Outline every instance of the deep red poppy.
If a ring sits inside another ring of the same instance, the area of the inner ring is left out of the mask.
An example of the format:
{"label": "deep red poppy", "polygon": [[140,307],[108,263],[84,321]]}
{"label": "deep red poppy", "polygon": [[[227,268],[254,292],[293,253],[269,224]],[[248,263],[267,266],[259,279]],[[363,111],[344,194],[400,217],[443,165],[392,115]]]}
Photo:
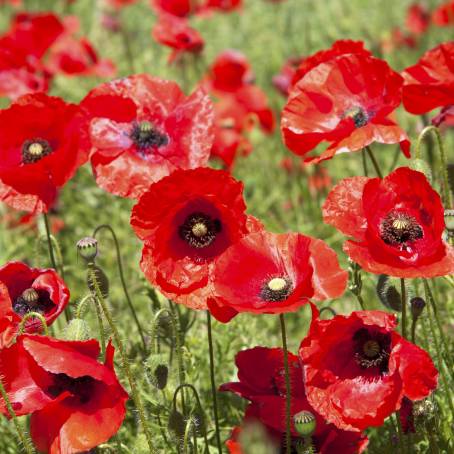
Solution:
{"label": "deep red poppy", "polygon": [[442,27],[449,26],[454,23],[454,0],[450,0],[440,5],[433,11],[432,18],[433,23],[437,25]]}
{"label": "deep red poppy", "polygon": [[422,114],[428,112],[437,107],[441,107],[454,104],[454,41],[441,44],[425,53],[417,64],[406,69],[403,73],[405,84],[403,88],[403,103],[406,110],[411,113],[416,114]]}
{"label": "deep red poppy", "polygon": [[[374,142],[390,144],[399,143],[406,156],[410,157],[409,142],[406,134],[390,116],[401,102],[402,77],[391,69],[385,61],[360,54],[349,54],[340,56],[322,63],[310,70],[293,88],[288,101],[283,111],[281,125],[284,141],[288,148],[298,155],[305,156],[305,162],[319,162],[330,158],[339,153],[359,150]],[[307,157],[308,153],[325,140],[331,145],[318,156]]]}
{"label": "deep red poppy", "polygon": [[[113,364],[114,349],[111,343],[107,346],[105,364],[98,363],[100,348],[97,340],[79,341],[64,341],[36,335],[22,335],[13,346],[0,350],[0,370],[5,387],[17,415],[32,414],[30,432],[37,449],[52,454],[87,451],[106,441],[117,432],[126,414],[125,404],[128,396],[116,377]],[[4,404],[0,401],[0,412],[7,414]]]}
{"label": "deep red poppy", "polygon": [[205,0],[202,4],[199,10],[200,12],[209,11],[230,12],[238,9],[242,7],[242,0]]}
{"label": "deep red poppy", "polygon": [[313,316],[311,326],[307,337],[302,341],[299,353],[304,369],[306,392],[309,403],[329,422],[341,429],[359,431],[371,426],[381,426],[385,418],[400,408],[403,396],[411,400],[419,400],[428,396],[437,386],[438,373],[428,353],[401,337],[395,330],[397,324],[395,315],[380,311],[368,311],[354,312],[348,316],[338,315],[329,320],[320,320],[317,308],[312,304]]}
{"label": "deep red poppy", "polygon": [[425,33],[430,24],[430,14],[427,8],[423,4],[419,3],[414,3],[408,7],[405,21],[406,29],[416,36],[421,35]]}
{"label": "deep red poppy", "polygon": [[345,234],[354,238],[354,241],[347,241],[344,245],[345,252],[368,272],[404,278],[444,276],[454,272],[454,248],[442,242],[442,234],[445,226],[443,205],[437,192],[431,187],[424,174],[402,166],[383,179],[376,178],[356,177],[344,179],[331,191],[323,207],[324,222],[332,225]]}
{"label": "deep red poppy", "polygon": [[[268,433],[277,446],[281,447],[286,429],[285,416],[286,388],[282,349],[276,348],[255,347],[251,349],[243,350],[236,355],[235,360],[238,370],[239,382],[226,383],[219,388],[223,391],[229,391],[251,401],[246,411],[245,422],[260,421],[266,428]],[[354,454],[363,451],[367,445],[367,438],[361,434],[343,431],[328,423],[317,413],[316,408],[311,406],[307,399],[304,387],[303,374],[298,357],[289,352],[288,357],[290,371],[291,391],[291,416],[303,411],[307,411],[313,414],[316,420],[316,429],[311,438],[317,453],[324,454]],[[292,445],[295,449],[301,439],[295,429],[292,416],[291,420]],[[242,448],[238,444],[235,448]]]}
{"label": "deep red poppy", "polygon": [[454,127],[454,105],[449,105],[441,109],[440,113],[432,119],[432,124],[438,127],[442,126],[445,127]]}
{"label": "deep red poppy", "polygon": [[211,289],[210,278],[213,260],[228,247],[250,231],[261,227],[245,214],[246,206],[242,196],[243,184],[235,180],[225,171],[206,168],[200,168],[192,170],[179,170],[149,187],[132,210],[131,224],[137,235],[145,243],[142,254],[141,267],[148,280],[174,301],[196,309],[206,309],[206,297]]}
{"label": "deep red poppy", "polygon": [[180,18],[171,14],[161,13],[152,31],[153,38],[160,44],[164,45],[173,49],[168,61],[170,63],[179,57],[186,53],[199,54],[203,49],[205,44],[203,38],[197,30],[189,26],[188,21],[184,18]]}
{"label": "deep red poppy", "polygon": [[23,96],[8,108],[0,111],[0,199],[15,209],[37,213],[47,212],[56,200],[57,192],[74,174],[79,166],[87,160],[87,148],[86,139],[81,130],[85,121],[77,105],[65,103],[62,99],[37,93]]}
{"label": "deep red poppy", "polygon": [[97,184],[108,192],[125,197],[136,198],[153,183],[177,169],[187,169],[203,166],[207,163],[213,140],[213,104],[202,89],[198,89],[187,98],[176,83],[143,74],[120,79],[98,86],[90,92],[81,104],[88,112],[91,117],[90,134],[92,146],[91,161]]}
{"label": "deep red poppy", "polygon": [[[0,268],[0,320],[9,328],[0,332],[0,349],[11,342],[24,315],[30,312],[37,312],[43,315],[48,326],[59,316],[68,304],[70,294],[68,289],[63,281],[53,269],[38,269],[32,268],[21,262],[10,262]],[[41,331],[42,327],[38,320],[29,320],[25,326],[26,332],[32,333]]]}
{"label": "deep red poppy", "polygon": [[260,231],[246,236],[234,244],[216,259],[213,274],[213,297],[208,300],[208,307],[215,318],[225,323],[241,312],[276,314],[293,311],[313,298],[318,301],[342,295],[346,287],[347,273],[339,267],[336,253],[322,241],[296,233],[279,234]]}
{"label": "deep red poppy", "polygon": [[178,17],[185,17],[195,12],[195,2],[192,0],[151,0],[151,6],[158,12],[163,11]]}

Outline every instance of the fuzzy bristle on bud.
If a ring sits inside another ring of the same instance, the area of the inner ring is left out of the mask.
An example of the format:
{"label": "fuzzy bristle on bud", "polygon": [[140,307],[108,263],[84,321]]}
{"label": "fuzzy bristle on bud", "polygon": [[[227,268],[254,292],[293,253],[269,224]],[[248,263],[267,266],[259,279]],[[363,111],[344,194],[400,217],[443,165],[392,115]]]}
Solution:
{"label": "fuzzy bristle on bud", "polygon": [[411,314],[413,319],[415,319],[419,318],[419,317],[423,311],[423,310],[426,305],[426,303],[423,298],[419,297],[415,297],[410,300]]}
{"label": "fuzzy bristle on bud", "polygon": [[147,375],[151,384],[158,389],[163,390],[167,385],[169,373],[169,369],[167,361],[163,355],[157,354],[153,354],[149,356],[146,362],[146,369]]}
{"label": "fuzzy bristle on bud", "polygon": [[65,334],[64,336],[66,340],[82,341],[87,340],[91,338],[90,329],[87,323],[83,319],[73,318],[68,324],[65,330]]}

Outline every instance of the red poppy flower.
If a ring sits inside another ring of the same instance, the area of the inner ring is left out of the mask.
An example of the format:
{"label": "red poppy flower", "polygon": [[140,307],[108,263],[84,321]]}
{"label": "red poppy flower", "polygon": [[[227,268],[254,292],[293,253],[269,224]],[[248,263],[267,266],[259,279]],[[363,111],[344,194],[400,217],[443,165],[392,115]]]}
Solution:
{"label": "red poppy flower", "polygon": [[287,97],[293,84],[293,80],[295,76],[298,66],[304,61],[304,57],[292,57],[287,60],[282,67],[278,75],[273,76],[272,81],[273,85],[283,96]]}
{"label": "red poppy flower", "polygon": [[338,40],[332,44],[331,48],[322,50],[306,58],[303,58],[295,72],[292,82],[293,86],[308,73],[312,69],[320,64],[331,60],[342,55],[355,54],[365,56],[372,56],[371,52],[364,48],[364,44],[362,41],[344,40]]}
{"label": "red poppy flower", "polygon": [[208,306],[214,317],[225,323],[240,312],[276,314],[293,311],[313,298],[319,300],[338,297],[344,293],[348,274],[339,267],[336,254],[321,240],[308,237],[298,233],[278,234],[260,231],[246,236],[234,244],[216,259],[213,276],[213,297],[208,300]]}
{"label": "red poppy flower", "polygon": [[442,4],[435,9],[432,15],[432,21],[437,25],[442,27],[450,25],[454,23],[454,1],[450,0]]}
{"label": "red poppy flower", "polygon": [[414,3],[407,8],[406,23],[406,27],[413,35],[418,36],[424,34],[430,24],[430,15],[426,7],[419,3]]}
{"label": "red poppy flower", "polygon": [[127,6],[131,5],[137,1],[138,0],[108,0],[107,3],[111,6],[117,9],[121,9]]}
{"label": "red poppy flower", "polygon": [[200,12],[209,11],[231,12],[242,7],[242,0],[205,0],[205,1],[200,8]]}
{"label": "red poppy flower", "polygon": [[0,111],[0,199],[15,209],[38,213],[47,212],[55,201],[58,189],[64,185],[74,174],[77,169],[87,158],[85,151],[86,147],[84,135],[80,133],[84,120],[77,105],[67,104],[62,99],[41,94],[24,95],[8,108]]}
{"label": "red poppy flower", "polygon": [[403,396],[411,400],[419,400],[428,396],[437,386],[438,373],[430,357],[425,351],[401,337],[395,330],[396,324],[396,316],[380,311],[368,311],[354,312],[348,316],[336,316],[329,320],[321,320],[316,307],[312,305],[313,317],[308,336],[302,341],[299,353],[304,369],[306,392],[309,403],[329,422],[344,430],[360,431],[371,426],[380,426],[389,415],[400,408]]}
{"label": "red poppy flower", "polygon": [[390,53],[397,49],[405,47],[412,48],[416,48],[417,42],[414,36],[405,33],[398,27],[394,27],[391,31],[389,35],[384,39],[380,42],[382,52],[386,54]]}
{"label": "red poppy flower", "polygon": [[437,116],[432,119],[432,124],[438,127],[442,126],[447,127],[454,127],[454,105],[449,105],[445,107],[444,107]]}
{"label": "red poppy flower", "polygon": [[[64,341],[36,335],[22,335],[13,346],[0,351],[0,370],[5,387],[17,415],[32,414],[30,432],[37,449],[52,454],[87,451],[106,441],[117,432],[125,416],[125,404],[128,396],[116,377],[113,364],[114,349],[110,342],[106,350],[105,365],[97,361],[100,350],[98,340],[78,341]],[[0,399],[0,412],[8,413]]]}
{"label": "red poppy flower", "polygon": [[195,12],[195,6],[193,0],[151,0],[151,6],[158,12],[163,11],[178,17],[185,17]]}
{"label": "red poppy flower", "polygon": [[[234,180],[227,172],[205,168],[191,170],[179,170],[149,187],[132,210],[131,224],[138,237],[144,241],[141,266],[148,280],[160,288],[164,294],[171,295],[174,300],[196,309],[206,309],[206,295],[210,288],[209,281],[213,260],[229,246],[237,241],[251,229],[261,228],[245,215],[246,207],[242,196],[243,184]],[[199,294],[193,294],[200,288]]]}
{"label": "red poppy flower", "polygon": [[207,163],[213,139],[213,103],[201,88],[187,98],[176,83],[144,75],[135,75],[98,86],[87,95],[82,104],[92,118],[90,132],[92,147],[91,161],[97,184],[108,192],[125,197],[136,198],[153,183],[177,169],[187,169],[203,166]]}
{"label": "red poppy flower", "polygon": [[390,117],[401,101],[402,78],[387,65],[384,61],[359,54],[350,54],[341,56],[320,64],[308,72],[294,87],[283,112],[281,126],[285,143],[290,150],[299,155],[305,156],[318,145],[326,140],[331,145],[318,156],[306,157],[304,162],[319,162],[330,158],[339,153],[359,150],[374,142],[390,144],[399,142],[405,155],[409,157],[409,142],[406,134]]}
{"label": "red poppy flower", "polygon": [[431,187],[424,174],[402,166],[383,179],[375,178],[355,177],[342,180],[330,193],[323,207],[324,222],[332,225],[345,234],[353,237],[356,241],[347,241],[344,246],[345,252],[368,272],[404,278],[444,276],[454,272],[454,249],[443,242],[442,235],[444,228],[444,211],[439,195]]}
{"label": "red poppy flower", "polygon": [[[238,371],[239,382],[226,383],[219,388],[223,391],[230,391],[250,401],[246,411],[245,422],[259,421],[266,427],[268,434],[278,447],[280,448],[286,428],[285,418],[286,388],[282,349],[276,348],[255,347],[238,353],[235,359]],[[315,431],[310,439],[318,454],[333,454],[341,452],[345,454],[355,454],[364,450],[367,445],[367,438],[361,434],[352,432],[345,432],[326,422],[309,403],[305,393],[302,369],[297,356],[289,352],[288,357],[290,372],[292,398],[291,403],[291,416],[303,411],[310,412],[315,417],[316,423]],[[292,416],[291,434],[292,438],[292,447],[296,448],[302,440],[295,428]],[[235,441],[239,431],[234,436]],[[241,448],[238,442],[237,448]]]}
{"label": "red poppy flower", "polygon": [[[0,318],[8,325],[8,329],[0,333],[0,347],[9,344],[15,334],[23,316],[29,312],[36,312],[42,314],[48,326],[62,313],[69,301],[69,291],[62,279],[51,269],[39,269],[31,268],[21,262],[11,262],[0,268]],[[27,332],[37,332],[41,330],[41,323],[37,320],[30,320],[25,327]]]}
{"label": "red poppy flower", "polygon": [[430,111],[435,108],[454,104],[454,42],[446,42],[426,52],[417,64],[406,69],[403,73],[405,80],[405,84],[403,90],[403,103],[406,110],[411,113],[416,114],[422,114]]}
{"label": "red poppy flower", "polygon": [[204,49],[204,40],[197,30],[189,26],[188,22],[186,19],[164,13],[160,13],[158,20],[153,29],[152,35],[156,42],[174,49],[169,58],[169,63],[173,62],[177,58],[185,53],[189,53],[198,54]]}
{"label": "red poppy flower", "polygon": [[204,82],[208,91],[230,92],[235,92],[244,86],[249,84],[253,81],[254,77],[250,64],[244,54],[236,50],[228,49],[219,54],[210,68],[208,75]]}

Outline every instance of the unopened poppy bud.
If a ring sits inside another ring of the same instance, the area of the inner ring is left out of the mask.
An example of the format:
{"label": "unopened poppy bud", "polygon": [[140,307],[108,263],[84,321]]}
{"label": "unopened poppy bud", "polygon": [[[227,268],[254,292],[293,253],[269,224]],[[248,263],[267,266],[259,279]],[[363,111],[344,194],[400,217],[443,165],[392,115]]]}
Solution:
{"label": "unopened poppy bud", "polygon": [[166,361],[162,355],[158,354],[151,354],[146,363],[146,372],[151,384],[158,389],[163,390],[166,386],[168,381],[169,369]]}
{"label": "unopened poppy bud", "polygon": [[107,297],[109,293],[109,281],[106,275],[103,270],[99,267],[95,265],[91,264],[88,269],[87,282],[88,287],[93,294],[96,294],[97,292],[96,288],[98,288],[103,296]]}
{"label": "unopened poppy bud", "polygon": [[421,314],[426,304],[423,298],[419,297],[413,297],[410,302],[411,310],[411,314],[413,319],[418,319]]}
{"label": "unopened poppy bud", "polygon": [[68,324],[65,330],[65,339],[68,340],[82,341],[87,340],[91,338],[90,334],[90,330],[88,325],[83,319],[73,318]]}
{"label": "unopened poppy bud", "polygon": [[418,171],[424,174],[429,182],[433,181],[432,180],[432,172],[429,165],[428,164],[425,160],[419,159],[414,159],[410,162],[409,167],[414,170]]}
{"label": "unopened poppy bud", "polygon": [[389,276],[385,275],[380,275],[376,286],[378,296],[383,305],[395,311],[402,311],[402,304],[400,292],[396,288],[395,286],[391,284]]}
{"label": "unopened poppy bud", "polygon": [[293,420],[295,428],[298,433],[304,437],[308,437],[312,435],[316,428],[316,420],[314,414],[308,411],[301,411],[293,416]]}
{"label": "unopened poppy bud", "polygon": [[80,255],[83,258],[89,262],[93,262],[98,253],[98,243],[96,239],[92,237],[85,237],[77,242],[77,248]]}
{"label": "unopened poppy bud", "polygon": [[413,408],[413,415],[418,421],[422,420],[426,421],[432,419],[435,415],[436,409],[436,404],[430,399],[426,399],[419,401],[415,402]]}
{"label": "unopened poppy bud", "polygon": [[185,419],[182,413],[176,410],[175,410],[170,413],[168,421],[168,428],[169,432],[179,440],[183,438],[185,433],[186,425]]}

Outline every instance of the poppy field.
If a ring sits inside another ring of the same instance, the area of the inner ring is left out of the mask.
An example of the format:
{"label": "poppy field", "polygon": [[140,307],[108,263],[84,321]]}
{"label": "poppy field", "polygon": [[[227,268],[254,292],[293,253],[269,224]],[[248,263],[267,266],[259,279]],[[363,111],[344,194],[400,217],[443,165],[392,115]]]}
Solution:
{"label": "poppy field", "polygon": [[454,451],[453,349],[454,303],[454,8],[453,0],[93,0],[0,0],[0,454],[143,454],[261,454],[450,453]]}

